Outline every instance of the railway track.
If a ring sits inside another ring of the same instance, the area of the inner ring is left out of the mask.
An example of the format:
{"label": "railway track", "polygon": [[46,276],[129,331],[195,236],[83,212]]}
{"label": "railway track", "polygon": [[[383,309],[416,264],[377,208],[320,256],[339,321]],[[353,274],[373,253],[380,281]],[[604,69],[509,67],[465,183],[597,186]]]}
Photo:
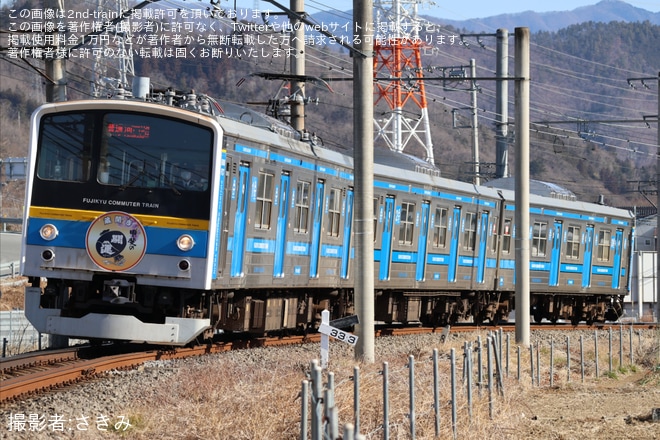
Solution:
{"label": "railway track", "polygon": [[[108,371],[135,368],[149,361],[178,359],[253,347],[281,346],[320,342],[320,334],[312,334],[304,336],[295,336],[260,338],[222,342],[192,347],[178,347],[167,350],[146,348],[142,345],[121,344],[96,347],[85,346],[54,350],[46,350],[14,356],[3,360],[0,369],[0,403],[20,399],[46,391],[57,389],[99,377]],[[448,331],[442,328],[416,327],[385,327],[376,329],[376,337],[435,333],[447,335]],[[532,324],[530,330],[605,330],[611,327],[614,331],[620,329],[621,324],[612,324],[593,326],[582,325],[574,326],[543,324]],[[481,331],[501,328],[505,331],[515,331],[515,325],[509,324],[497,327],[489,326],[459,325],[451,328],[451,333]],[[634,328],[656,328],[653,323],[634,324]],[[629,328],[631,323],[623,326]]]}

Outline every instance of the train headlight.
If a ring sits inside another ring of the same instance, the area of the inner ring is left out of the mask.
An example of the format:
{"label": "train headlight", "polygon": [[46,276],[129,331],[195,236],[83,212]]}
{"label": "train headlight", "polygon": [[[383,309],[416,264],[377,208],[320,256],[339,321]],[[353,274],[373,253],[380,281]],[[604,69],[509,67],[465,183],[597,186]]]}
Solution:
{"label": "train headlight", "polygon": [[184,251],[189,251],[193,248],[195,243],[194,242],[193,238],[189,235],[188,234],[184,234],[177,239],[177,245],[180,250],[186,252]]}
{"label": "train headlight", "polygon": [[40,230],[40,234],[41,238],[45,240],[50,241],[56,238],[58,234],[58,230],[54,225],[50,224],[46,224],[42,226]]}

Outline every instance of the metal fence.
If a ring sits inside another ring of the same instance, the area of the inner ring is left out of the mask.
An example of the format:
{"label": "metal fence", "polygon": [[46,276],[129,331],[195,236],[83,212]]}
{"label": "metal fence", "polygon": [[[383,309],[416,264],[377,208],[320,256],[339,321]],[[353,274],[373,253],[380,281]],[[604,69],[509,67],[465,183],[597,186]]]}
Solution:
{"label": "metal fence", "polygon": [[10,311],[0,311],[0,338],[2,341],[2,357],[19,354],[25,352],[41,348],[42,339],[46,341],[46,335],[40,335],[38,331],[28,322],[23,310],[12,310]]}
{"label": "metal fence", "polygon": [[13,261],[0,264],[0,277],[16,277],[20,275],[20,261],[16,260],[17,261]]}
{"label": "metal fence", "polygon": [[[553,387],[559,382],[570,383],[578,374],[583,383],[588,377],[595,379],[602,375],[614,375],[630,366],[649,349],[642,341],[642,332],[649,332],[653,341],[653,330],[639,330],[623,325],[617,330],[594,330],[592,337],[565,338],[559,341],[552,339],[532,344],[526,349],[519,346],[512,347],[509,334],[504,335],[502,331],[490,332],[483,342],[480,336],[473,342],[463,343],[462,361],[454,348],[441,355],[435,348],[430,361],[409,356],[407,365],[408,411],[403,421],[390,419],[390,387],[393,382],[400,384],[407,379],[400,376],[404,370],[398,369],[391,373],[389,364],[385,362],[382,369],[382,406],[379,438],[390,440],[390,427],[396,426],[400,437],[402,423],[407,425],[407,438],[415,439],[417,420],[432,417],[436,436],[458,438],[460,424],[469,425],[473,415],[473,405],[487,403],[490,420],[495,417],[498,399],[505,397],[504,378],[525,382],[533,387]],[[309,380],[302,381],[301,395],[301,440],[334,440],[339,438],[360,440],[365,438],[360,432],[360,369],[355,367],[353,373],[353,421],[345,424],[340,432],[338,411],[335,402],[335,376],[333,372],[324,372],[317,360],[311,362]],[[416,392],[426,395],[426,403],[417,403]],[[429,394],[433,396],[432,409],[428,409]],[[417,378],[415,371],[417,366],[424,367]],[[462,421],[458,419],[459,412],[469,418]],[[650,348],[660,351],[660,346]],[[372,377],[370,388],[374,386]]]}

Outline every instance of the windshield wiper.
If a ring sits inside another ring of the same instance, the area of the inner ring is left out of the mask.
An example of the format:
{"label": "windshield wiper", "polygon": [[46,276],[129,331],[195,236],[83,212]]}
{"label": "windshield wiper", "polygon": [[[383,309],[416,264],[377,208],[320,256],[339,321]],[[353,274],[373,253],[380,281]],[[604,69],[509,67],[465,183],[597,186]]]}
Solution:
{"label": "windshield wiper", "polygon": [[120,191],[124,190],[128,187],[133,185],[139,178],[148,174],[145,172],[145,168],[146,164],[143,160],[143,165],[140,169],[138,173],[129,181],[125,184],[120,187]]}

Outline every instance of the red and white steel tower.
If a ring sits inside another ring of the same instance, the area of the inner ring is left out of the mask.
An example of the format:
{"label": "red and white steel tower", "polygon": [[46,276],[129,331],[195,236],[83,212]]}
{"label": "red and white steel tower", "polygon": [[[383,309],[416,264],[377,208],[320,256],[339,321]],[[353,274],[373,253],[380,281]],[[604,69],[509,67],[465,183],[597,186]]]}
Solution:
{"label": "red and white steel tower", "polygon": [[388,104],[389,112],[382,117],[374,119],[375,131],[374,143],[383,142],[391,149],[400,152],[415,145],[422,147],[425,151],[427,162],[434,163],[434,156],[423,76],[421,53],[424,44],[419,37],[421,22],[417,16],[418,6],[428,0],[375,0],[374,5],[376,13],[374,72],[374,82],[375,105],[382,101]]}

